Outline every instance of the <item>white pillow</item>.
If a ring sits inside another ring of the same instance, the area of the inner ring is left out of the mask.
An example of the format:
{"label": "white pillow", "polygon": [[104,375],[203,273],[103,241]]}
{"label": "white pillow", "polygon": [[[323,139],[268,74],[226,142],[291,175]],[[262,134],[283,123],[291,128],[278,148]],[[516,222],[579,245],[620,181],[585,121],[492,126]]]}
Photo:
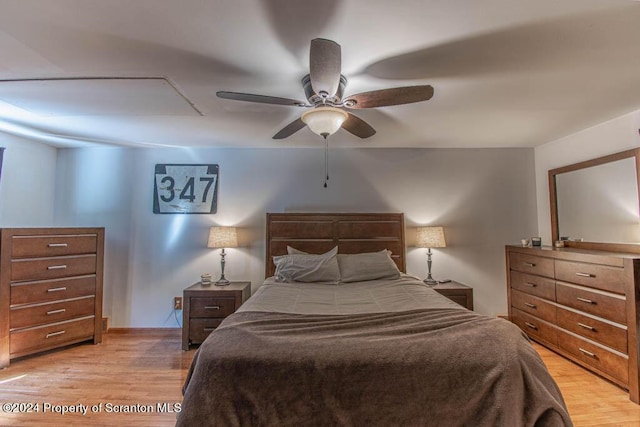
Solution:
{"label": "white pillow", "polygon": [[400,273],[395,263],[391,258],[391,252],[386,249],[378,252],[354,254],[341,254],[337,255],[341,278],[341,281],[346,283],[351,282],[372,280],[379,279],[396,279],[400,277]]}
{"label": "white pillow", "polygon": [[318,255],[299,253],[287,255],[274,256],[273,261],[276,267],[275,275],[276,281],[285,282],[320,282],[328,284],[337,284],[340,280],[340,272],[336,255],[338,248],[336,247],[324,254]]}

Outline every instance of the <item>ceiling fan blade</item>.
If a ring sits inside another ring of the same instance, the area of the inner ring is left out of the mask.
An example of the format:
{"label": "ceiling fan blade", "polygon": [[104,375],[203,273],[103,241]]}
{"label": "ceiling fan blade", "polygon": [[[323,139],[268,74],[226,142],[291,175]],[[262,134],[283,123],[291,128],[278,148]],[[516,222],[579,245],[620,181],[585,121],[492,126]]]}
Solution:
{"label": "ceiling fan blade", "polygon": [[273,136],[273,139],[282,139],[286,138],[290,136],[301,129],[306,126],[304,122],[299,118],[298,118],[280,130],[277,134]]}
{"label": "ceiling fan blade", "polygon": [[429,85],[423,85],[419,86],[413,86],[392,88],[373,91],[360,93],[355,95],[348,96],[344,103],[345,108],[360,109],[387,106],[399,105],[424,101],[431,99],[434,93],[433,87]]}
{"label": "ceiling fan blade", "polygon": [[375,129],[371,127],[368,123],[356,116],[352,114],[347,112],[349,118],[342,124],[342,128],[355,135],[361,138],[368,138],[372,136],[376,133]]}
{"label": "ceiling fan blade", "polygon": [[314,92],[319,95],[328,98],[334,97],[339,87],[341,72],[341,49],[340,45],[333,41],[325,39],[317,38],[311,41],[310,54],[310,75],[311,85]]}
{"label": "ceiling fan blade", "polygon": [[285,98],[268,96],[252,94],[232,92],[223,91],[219,91],[215,94],[221,98],[240,101],[244,101],[260,103],[281,105],[292,106],[306,106],[308,105],[304,102],[297,100]]}

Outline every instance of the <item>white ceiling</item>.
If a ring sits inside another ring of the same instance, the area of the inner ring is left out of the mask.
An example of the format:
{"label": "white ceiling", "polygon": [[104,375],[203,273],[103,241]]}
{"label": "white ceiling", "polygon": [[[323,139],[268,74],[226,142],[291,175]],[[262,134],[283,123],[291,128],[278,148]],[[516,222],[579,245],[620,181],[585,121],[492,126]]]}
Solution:
{"label": "white ceiling", "polygon": [[97,0],[0,0],[0,130],[61,146],[83,145],[83,141],[120,145],[268,147],[281,146],[316,146],[321,138],[304,129],[282,141],[270,137],[301,114],[300,108],[222,100],[214,95],[219,90],[252,93],[305,100],[300,80],[308,71],[309,42],[316,36],[331,39],[342,45],[342,72],[349,80],[345,94],[399,86],[431,84],[436,95],[427,102],[352,112],[373,125],[378,134],[364,141],[342,130],[331,137],[332,145],[386,147],[532,147],[640,109],[640,2],[629,0]]}

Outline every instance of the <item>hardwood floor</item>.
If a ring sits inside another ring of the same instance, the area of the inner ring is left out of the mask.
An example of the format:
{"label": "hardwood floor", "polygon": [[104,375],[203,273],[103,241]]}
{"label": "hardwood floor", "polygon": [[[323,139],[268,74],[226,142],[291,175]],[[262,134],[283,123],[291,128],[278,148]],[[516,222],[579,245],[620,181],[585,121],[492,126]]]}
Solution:
{"label": "hardwood floor", "polygon": [[[174,412],[160,412],[158,404],[169,404],[163,408],[173,408],[173,404],[181,402],[181,388],[194,353],[181,351],[181,336],[179,330],[152,330],[105,333],[102,345],[82,345],[12,362],[10,367],[0,372],[0,403],[16,402],[38,403],[39,412],[12,414],[0,412],[0,426],[85,426],[90,425],[113,426],[174,426],[176,417]],[[640,426],[640,407],[629,401],[626,392],[610,383],[584,370],[571,362],[540,346],[535,345],[562,391],[575,426]],[[45,403],[71,406],[81,404],[88,406],[87,414],[69,413],[64,415],[50,411],[43,412]],[[154,410],[146,413],[123,413],[107,412],[107,405],[126,405],[122,409],[135,409],[134,404]],[[90,406],[102,404],[102,410],[94,413]]]}
{"label": "hardwood floor", "polygon": [[574,363],[539,345],[534,343],[535,347],[561,390],[571,417],[576,426],[635,426],[640,426],[640,406],[630,401],[627,392],[607,381],[583,369]]}
{"label": "hardwood floor", "polygon": [[[35,402],[40,404],[40,413],[14,414],[0,413],[0,426],[85,426],[90,425],[113,426],[175,426],[176,413],[158,413],[157,404],[167,403],[171,405],[182,402],[181,388],[195,351],[185,352],[181,350],[181,330],[157,330],[149,329],[117,333],[111,332],[103,335],[103,343],[99,345],[85,344],[39,356],[13,361],[7,369],[0,371],[0,403],[13,402]],[[103,404],[101,412],[93,413],[89,407],[87,415],[72,413],[64,415],[43,411],[43,403],[70,405],[83,404],[89,406]],[[107,413],[106,403],[117,405],[151,405],[154,413]]]}

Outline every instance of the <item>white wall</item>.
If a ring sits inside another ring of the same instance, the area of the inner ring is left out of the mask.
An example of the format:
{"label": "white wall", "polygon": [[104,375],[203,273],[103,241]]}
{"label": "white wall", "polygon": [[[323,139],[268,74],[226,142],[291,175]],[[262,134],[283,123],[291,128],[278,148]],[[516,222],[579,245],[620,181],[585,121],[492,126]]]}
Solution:
{"label": "white wall", "polygon": [[[331,149],[330,154],[331,178],[327,189],[323,188],[323,152],[320,148],[255,149],[147,149],[106,148],[102,149],[60,149],[58,168],[58,194],[55,211],[57,225],[106,226],[105,312],[114,327],[159,327],[176,325],[172,310],[172,298],[181,294],[183,288],[197,281],[201,273],[208,272],[219,276],[219,252],[205,248],[210,225],[235,225],[240,227],[240,248],[228,250],[226,276],[233,280],[252,280],[254,291],[264,278],[265,213],[289,211],[405,212],[409,241],[413,239],[411,227],[419,225],[444,225],[449,247],[435,251],[433,273],[436,278],[449,278],[474,286],[476,311],[492,314],[506,313],[504,245],[536,233],[536,217],[533,154],[532,149]],[[155,163],[215,163],[220,165],[218,212],[214,215],[154,215],[152,211],[154,167]],[[422,277],[426,276],[425,250],[408,247],[408,272]]]}
{"label": "white wall", "polygon": [[[530,150],[522,149],[449,150],[445,149],[332,149],[330,188],[322,189],[323,154],[319,148],[270,150],[250,149],[59,149],[7,135],[0,135],[0,146],[7,147],[0,188],[0,226],[107,226],[105,313],[111,317],[113,327],[175,326],[170,300],[206,271],[219,275],[219,252],[205,249],[207,228],[214,224],[241,226],[241,248],[228,250],[227,276],[233,279],[249,279],[257,286],[263,278],[265,212],[300,211],[392,211],[405,212],[409,243],[412,239],[411,226],[432,224],[445,226],[449,248],[434,251],[434,276],[462,281],[474,287],[477,310],[491,315],[506,312],[503,245],[537,234],[550,244],[550,227],[547,170],[639,146],[640,110]],[[212,215],[155,215],[151,213],[154,163],[218,163],[221,172],[218,214]],[[424,250],[408,247],[408,273],[426,276]]]}
{"label": "white wall", "polygon": [[24,227],[51,226],[53,222],[53,211],[55,191],[55,178],[57,149],[49,146],[17,137],[0,133],[0,146],[6,147],[0,181],[0,227]]}
{"label": "white wall", "polygon": [[538,213],[537,211],[539,233],[543,240],[543,244],[551,244],[550,203],[549,198],[548,171],[555,168],[615,153],[640,146],[640,138],[638,129],[640,128],[640,110],[639,110],[604,123],[535,148],[535,166],[537,201]]}

